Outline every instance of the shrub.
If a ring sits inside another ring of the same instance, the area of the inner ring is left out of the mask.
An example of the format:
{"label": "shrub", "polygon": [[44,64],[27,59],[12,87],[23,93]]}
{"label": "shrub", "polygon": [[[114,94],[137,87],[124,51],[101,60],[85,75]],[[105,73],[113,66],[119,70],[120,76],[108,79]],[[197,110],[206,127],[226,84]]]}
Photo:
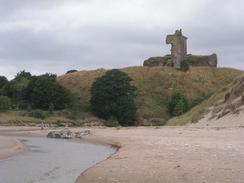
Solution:
{"label": "shrub", "polygon": [[79,99],[80,98],[74,95],[71,95],[71,100],[70,105],[66,108],[65,112],[66,110],[66,116],[68,119],[75,120],[79,119],[81,117],[81,113],[83,112],[81,109],[81,104]]}
{"label": "shrub", "polygon": [[4,87],[2,86],[5,86],[8,82],[7,78],[4,76],[0,76],[0,89]]}
{"label": "shrub", "polygon": [[26,72],[25,70],[18,72],[14,79],[15,80],[20,80],[25,79],[30,80],[32,76],[30,72]]}
{"label": "shrub", "polygon": [[43,74],[45,75],[31,77],[32,78],[28,86],[25,91],[25,98],[31,106],[35,109],[39,108],[40,109],[48,110],[51,104],[53,105],[53,109],[63,109],[69,105],[71,101],[71,95],[69,91],[67,90],[56,81],[56,75],[48,74]]}
{"label": "shrub", "polygon": [[20,79],[20,78],[17,80],[13,80],[7,83],[2,89],[2,94],[6,96],[7,96],[12,99],[13,103],[18,106],[23,103],[25,103],[24,98],[24,92],[27,87],[29,83],[29,80],[25,78]]}
{"label": "shrub", "polygon": [[169,101],[168,105],[168,109],[169,113],[173,116],[178,116],[184,113],[188,110],[188,103],[186,97],[180,92],[176,92],[174,93],[173,93]]}
{"label": "shrub", "polygon": [[29,113],[30,118],[31,117],[33,117],[39,119],[45,119],[47,117],[47,113],[46,112],[39,109],[37,109],[32,111]]}
{"label": "shrub", "polygon": [[104,125],[108,127],[118,127],[119,126],[119,122],[115,119],[114,118],[110,118],[110,119],[104,122]]}
{"label": "shrub", "polygon": [[9,98],[6,96],[0,96],[0,111],[4,111],[10,109],[11,105],[11,101],[10,98]]}
{"label": "shrub", "polygon": [[185,72],[189,70],[189,65],[186,61],[182,61],[180,65],[180,70]]}
{"label": "shrub", "polygon": [[53,114],[54,110],[54,106],[53,103],[50,103],[48,110],[50,114]]}
{"label": "shrub", "polygon": [[97,116],[106,120],[113,118],[117,120],[122,126],[134,125],[135,118],[136,114],[136,106],[134,101],[136,96],[136,88],[129,83],[133,80],[125,73],[116,69],[112,69],[114,70],[107,71],[105,75],[99,78],[92,84],[91,91],[91,100],[90,100],[92,112]]}
{"label": "shrub", "polygon": [[70,70],[65,73],[67,74],[77,72],[79,71],[76,70]]}

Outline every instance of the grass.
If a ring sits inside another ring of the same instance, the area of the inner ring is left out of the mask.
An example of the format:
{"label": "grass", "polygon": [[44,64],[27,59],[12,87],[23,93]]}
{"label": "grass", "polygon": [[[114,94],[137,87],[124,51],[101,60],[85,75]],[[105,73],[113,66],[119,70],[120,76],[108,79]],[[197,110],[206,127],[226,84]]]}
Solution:
{"label": "grass", "polygon": [[42,120],[27,116],[26,112],[22,111],[5,111],[0,113],[0,124],[3,125],[21,125],[19,126],[26,125],[33,125],[39,123],[41,123],[41,121]]}
{"label": "grass", "polygon": [[241,75],[228,85],[220,89],[212,95],[209,99],[204,101],[200,104],[196,106],[186,113],[178,117],[171,118],[167,123],[169,125],[183,125],[189,122],[193,122],[192,123],[196,122],[200,119],[206,114],[211,111],[211,119],[215,118],[219,118],[222,117],[228,113],[225,113],[226,110],[230,110],[234,111],[237,109],[232,106],[240,107],[240,105],[233,105],[233,101],[238,97],[242,99],[243,94],[244,90],[244,75]]}
{"label": "grass", "polygon": [[[129,76],[133,78],[133,83],[138,89],[138,96],[136,100],[136,104],[138,109],[137,114],[138,120],[139,122],[145,119],[156,118],[160,118],[168,120],[170,116],[167,110],[167,103],[170,96],[176,90],[184,93],[189,101],[190,105],[194,100],[202,96],[207,96],[213,93],[231,83],[236,77],[240,76],[243,72],[237,69],[223,68],[195,67],[186,72],[182,72],[169,67],[131,67],[120,69],[129,74]],[[87,71],[82,71],[63,75],[58,77],[58,81],[64,86],[78,96],[81,104],[81,110],[85,113],[89,111],[90,106],[89,102],[90,98],[90,88],[95,79],[103,75],[107,71],[103,69],[97,69],[99,70]],[[186,113],[185,116],[186,120],[193,120],[203,113],[202,108],[194,108],[194,116],[188,117]],[[185,123],[177,121],[174,117],[169,124],[174,124]]]}
{"label": "grass", "polygon": [[[94,117],[87,113],[83,114],[83,113],[80,114],[79,119],[75,120],[68,118],[68,116],[67,111],[54,111],[53,115],[49,115],[44,119],[40,119],[29,116],[31,112],[23,111],[16,111],[10,110],[8,111],[0,112],[0,125],[15,126],[35,126],[39,125],[43,122],[50,125],[51,126],[55,127],[60,126],[67,126],[65,125],[72,126],[87,126],[91,125],[95,126],[99,126],[103,124],[103,121],[99,119]],[[48,113],[48,111],[44,111],[42,112]]]}

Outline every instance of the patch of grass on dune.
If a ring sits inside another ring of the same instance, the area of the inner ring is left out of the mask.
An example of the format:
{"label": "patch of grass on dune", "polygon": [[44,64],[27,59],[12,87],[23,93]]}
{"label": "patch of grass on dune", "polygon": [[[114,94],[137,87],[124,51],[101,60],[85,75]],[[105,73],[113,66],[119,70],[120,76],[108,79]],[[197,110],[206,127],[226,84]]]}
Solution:
{"label": "patch of grass on dune", "polygon": [[231,101],[238,97],[242,96],[244,91],[244,75],[240,75],[242,76],[237,77],[234,81],[218,90],[208,99],[204,101],[200,104],[196,106],[186,113],[178,117],[171,118],[167,123],[169,125],[183,125],[190,122],[194,123],[201,119],[206,114],[210,112],[211,111],[213,112],[211,117],[217,117],[213,113],[218,111],[219,112],[224,109],[224,107],[231,103]]}

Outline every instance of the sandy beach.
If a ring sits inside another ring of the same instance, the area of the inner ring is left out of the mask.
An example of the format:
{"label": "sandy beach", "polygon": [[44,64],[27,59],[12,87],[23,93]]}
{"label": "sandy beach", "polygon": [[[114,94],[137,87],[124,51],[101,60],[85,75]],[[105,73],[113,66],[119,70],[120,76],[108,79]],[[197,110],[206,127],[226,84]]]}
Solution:
{"label": "sandy beach", "polygon": [[[226,126],[225,123],[216,124],[212,126],[205,123],[193,125],[174,127],[144,127],[122,128],[89,128],[93,134],[83,138],[82,141],[87,142],[112,145],[120,147],[117,152],[109,158],[88,169],[79,176],[76,183],[110,183],[114,182],[127,183],[146,183],[150,182],[155,183],[200,183],[211,182],[215,183],[219,182],[224,183],[244,183],[244,129],[242,125]],[[35,128],[10,128],[0,128],[0,134],[3,133],[33,136],[42,136],[47,134],[49,130],[42,131]],[[83,128],[74,128],[73,131],[85,130]],[[8,141],[5,146],[9,147],[10,141]]]}
{"label": "sandy beach", "polygon": [[0,160],[5,159],[18,154],[22,153],[26,150],[26,146],[18,140],[16,138],[12,137],[8,137],[0,136]]}
{"label": "sandy beach", "polygon": [[117,129],[93,130],[94,135],[86,138],[94,141],[97,139],[113,143],[112,141],[120,143],[121,147],[117,153],[110,158],[89,169],[78,178],[77,183],[109,182],[144,183],[152,182],[179,183],[185,182],[186,183],[192,182],[201,183],[205,182],[240,183],[244,182],[244,128],[202,128],[180,127],[167,127],[159,129],[147,128],[136,128],[116,130]]}

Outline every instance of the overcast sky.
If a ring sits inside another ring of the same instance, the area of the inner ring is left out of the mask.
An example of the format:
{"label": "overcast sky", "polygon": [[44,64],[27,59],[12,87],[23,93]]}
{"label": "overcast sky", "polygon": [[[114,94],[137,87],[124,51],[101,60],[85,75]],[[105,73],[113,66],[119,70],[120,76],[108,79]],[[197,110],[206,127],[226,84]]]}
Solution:
{"label": "overcast sky", "polygon": [[33,73],[38,74],[49,72],[58,74],[62,74],[71,69],[84,70],[100,68],[118,68],[138,65],[142,65],[144,60],[152,56],[162,56],[170,52],[170,46],[165,44],[165,35],[174,33],[175,29],[182,28],[184,33],[188,38],[188,52],[194,54],[208,54],[217,53],[220,67],[232,67],[244,69],[244,4],[243,0],[0,0],[0,75],[4,75],[12,79],[17,72],[24,69]]}

